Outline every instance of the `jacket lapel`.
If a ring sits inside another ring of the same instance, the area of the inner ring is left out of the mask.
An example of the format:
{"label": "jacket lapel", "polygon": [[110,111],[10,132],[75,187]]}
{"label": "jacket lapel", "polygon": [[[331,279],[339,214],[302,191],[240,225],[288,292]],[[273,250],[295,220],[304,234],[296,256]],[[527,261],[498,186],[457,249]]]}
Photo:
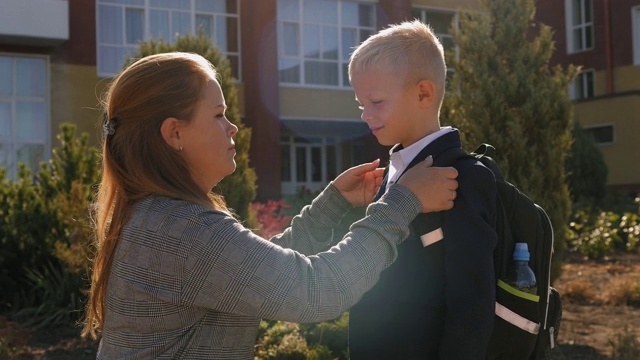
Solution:
{"label": "jacket lapel", "polygon": [[384,193],[385,193],[388,180],[389,165],[388,164],[385,168],[383,175],[383,181],[379,189],[374,197],[373,201],[376,201],[381,198]]}

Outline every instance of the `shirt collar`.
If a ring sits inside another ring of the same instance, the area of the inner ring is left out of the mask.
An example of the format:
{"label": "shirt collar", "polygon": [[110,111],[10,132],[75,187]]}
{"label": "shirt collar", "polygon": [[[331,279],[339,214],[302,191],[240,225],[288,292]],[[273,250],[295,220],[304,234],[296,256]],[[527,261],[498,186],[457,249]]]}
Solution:
{"label": "shirt collar", "polygon": [[432,142],[443,135],[452,131],[453,131],[453,127],[448,126],[442,127],[439,130],[424,137],[407,147],[403,149],[401,145],[393,147],[390,151],[390,156],[396,152],[398,152],[402,160],[402,164],[409,164],[417,156],[419,152]]}

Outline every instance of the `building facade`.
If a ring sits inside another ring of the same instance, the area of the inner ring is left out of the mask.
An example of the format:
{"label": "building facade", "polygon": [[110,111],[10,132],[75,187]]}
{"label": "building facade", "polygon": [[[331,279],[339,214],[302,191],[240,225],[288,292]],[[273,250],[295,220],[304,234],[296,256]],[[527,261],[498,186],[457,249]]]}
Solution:
{"label": "building facade", "polygon": [[575,103],[575,120],[591,134],[603,153],[608,169],[608,185],[615,189],[634,194],[640,193],[640,143],[636,138],[640,133],[640,0],[537,0],[537,20],[554,28],[555,53],[551,62],[565,66],[571,64],[582,66],[581,71],[568,91]]}
{"label": "building facade", "polygon": [[274,198],[306,189],[312,191],[319,190],[344,169],[356,164],[387,156],[387,149],[380,147],[363,122],[348,81],[346,69],[351,48],[382,27],[415,16],[437,24],[444,37],[457,8],[476,1],[407,0],[45,0],[0,0],[0,165],[6,168],[8,177],[16,177],[18,162],[23,162],[36,171],[39,162],[49,158],[61,124],[69,122],[76,124],[79,132],[88,132],[93,144],[99,143],[100,103],[105,86],[123,65],[126,57],[134,52],[139,41],[153,38],[171,41],[175,34],[196,33],[201,27],[230,60],[240,96],[240,112],[245,123],[252,128],[251,164],[257,171],[259,198]]}
{"label": "building facade", "polygon": [[[305,189],[314,191],[322,188],[339,173],[350,166],[378,158],[386,159],[388,149],[379,146],[363,121],[348,82],[346,69],[351,49],[380,28],[407,19],[418,18],[431,24],[446,48],[454,45],[448,32],[458,10],[477,6],[477,0],[0,0],[0,166],[6,167],[8,177],[15,177],[18,162],[22,161],[35,170],[39,161],[48,159],[61,123],[76,123],[79,132],[89,132],[92,143],[97,144],[100,136],[100,99],[105,87],[140,41],[157,37],[171,42],[175,34],[195,33],[202,28],[230,61],[239,92],[241,114],[244,122],[252,128],[251,163],[257,172],[259,199],[275,198]],[[640,174],[628,165],[640,161],[640,153],[632,138],[637,129],[638,85],[640,56],[638,10],[640,0],[538,0],[538,19],[555,28],[556,46],[555,63],[584,65],[584,71],[572,91],[576,98],[576,118],[601,141],[610,173],[609,184],[624,186],[640,185]],[[569,32],[566,25],[579,6],[585,19],[573,22]],[[605,23],[605,9],[611,21]]]}

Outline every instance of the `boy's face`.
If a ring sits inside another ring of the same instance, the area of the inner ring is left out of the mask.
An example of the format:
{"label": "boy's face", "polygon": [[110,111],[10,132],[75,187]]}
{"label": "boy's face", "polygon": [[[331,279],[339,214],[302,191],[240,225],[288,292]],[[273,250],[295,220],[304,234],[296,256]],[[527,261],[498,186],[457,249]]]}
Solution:
{"label": "boy's face", "polygon": [[362,112],[361,118],[366,122],[380,144],[390,146],[399,143],[406,147],[427,135],[426,122],[420,109],[419,92],[417,86],[406,83],[406,71],[393,70],[384,66],[374,66],[366,70],[353,73],[351,77],[351,83],[355,93],[356,100],[360,105]]}

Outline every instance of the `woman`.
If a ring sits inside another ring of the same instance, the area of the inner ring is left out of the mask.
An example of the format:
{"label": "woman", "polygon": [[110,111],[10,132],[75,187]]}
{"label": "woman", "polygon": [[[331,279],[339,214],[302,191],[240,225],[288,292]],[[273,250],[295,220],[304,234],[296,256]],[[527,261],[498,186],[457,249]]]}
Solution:
{"label": "woman", "polygon": [[[363,205],[371,200],[382,179],[377,161],[346,170],[292,221],[292,226],[270,242],[254,234],[231,216],[221,197],[210,192],[216,184],[235,170],[233,137],[238,129],[225,118],[226,104],[213,66],[201,56],[184,53],[169,53],[149,56],[139,60],[124,70],[111,84],[105,100],[106,115],[103,151],[103,173],[97,197],[97,253],[93,268],[92,283],[83,335],[95,337],[101,333],[98,358],[176,358],[253,359],[253,348],[261,318],[306,322],[321,321],[337,317],[357,301],[376,281],[381,271],[393,261],[397,244],[409,234],[409,222],[421,211],[450,209],[455,194],[457,173],[451,168],[436,169],[425,166],[406,174],[380,201],[369,206],[366,217],[354,225],[343,241],[328,251],[307,257],[299,253],[315,253],[331,245],[331,228],[352,205]],[[298,252],[277,245],[295,247]]]}

